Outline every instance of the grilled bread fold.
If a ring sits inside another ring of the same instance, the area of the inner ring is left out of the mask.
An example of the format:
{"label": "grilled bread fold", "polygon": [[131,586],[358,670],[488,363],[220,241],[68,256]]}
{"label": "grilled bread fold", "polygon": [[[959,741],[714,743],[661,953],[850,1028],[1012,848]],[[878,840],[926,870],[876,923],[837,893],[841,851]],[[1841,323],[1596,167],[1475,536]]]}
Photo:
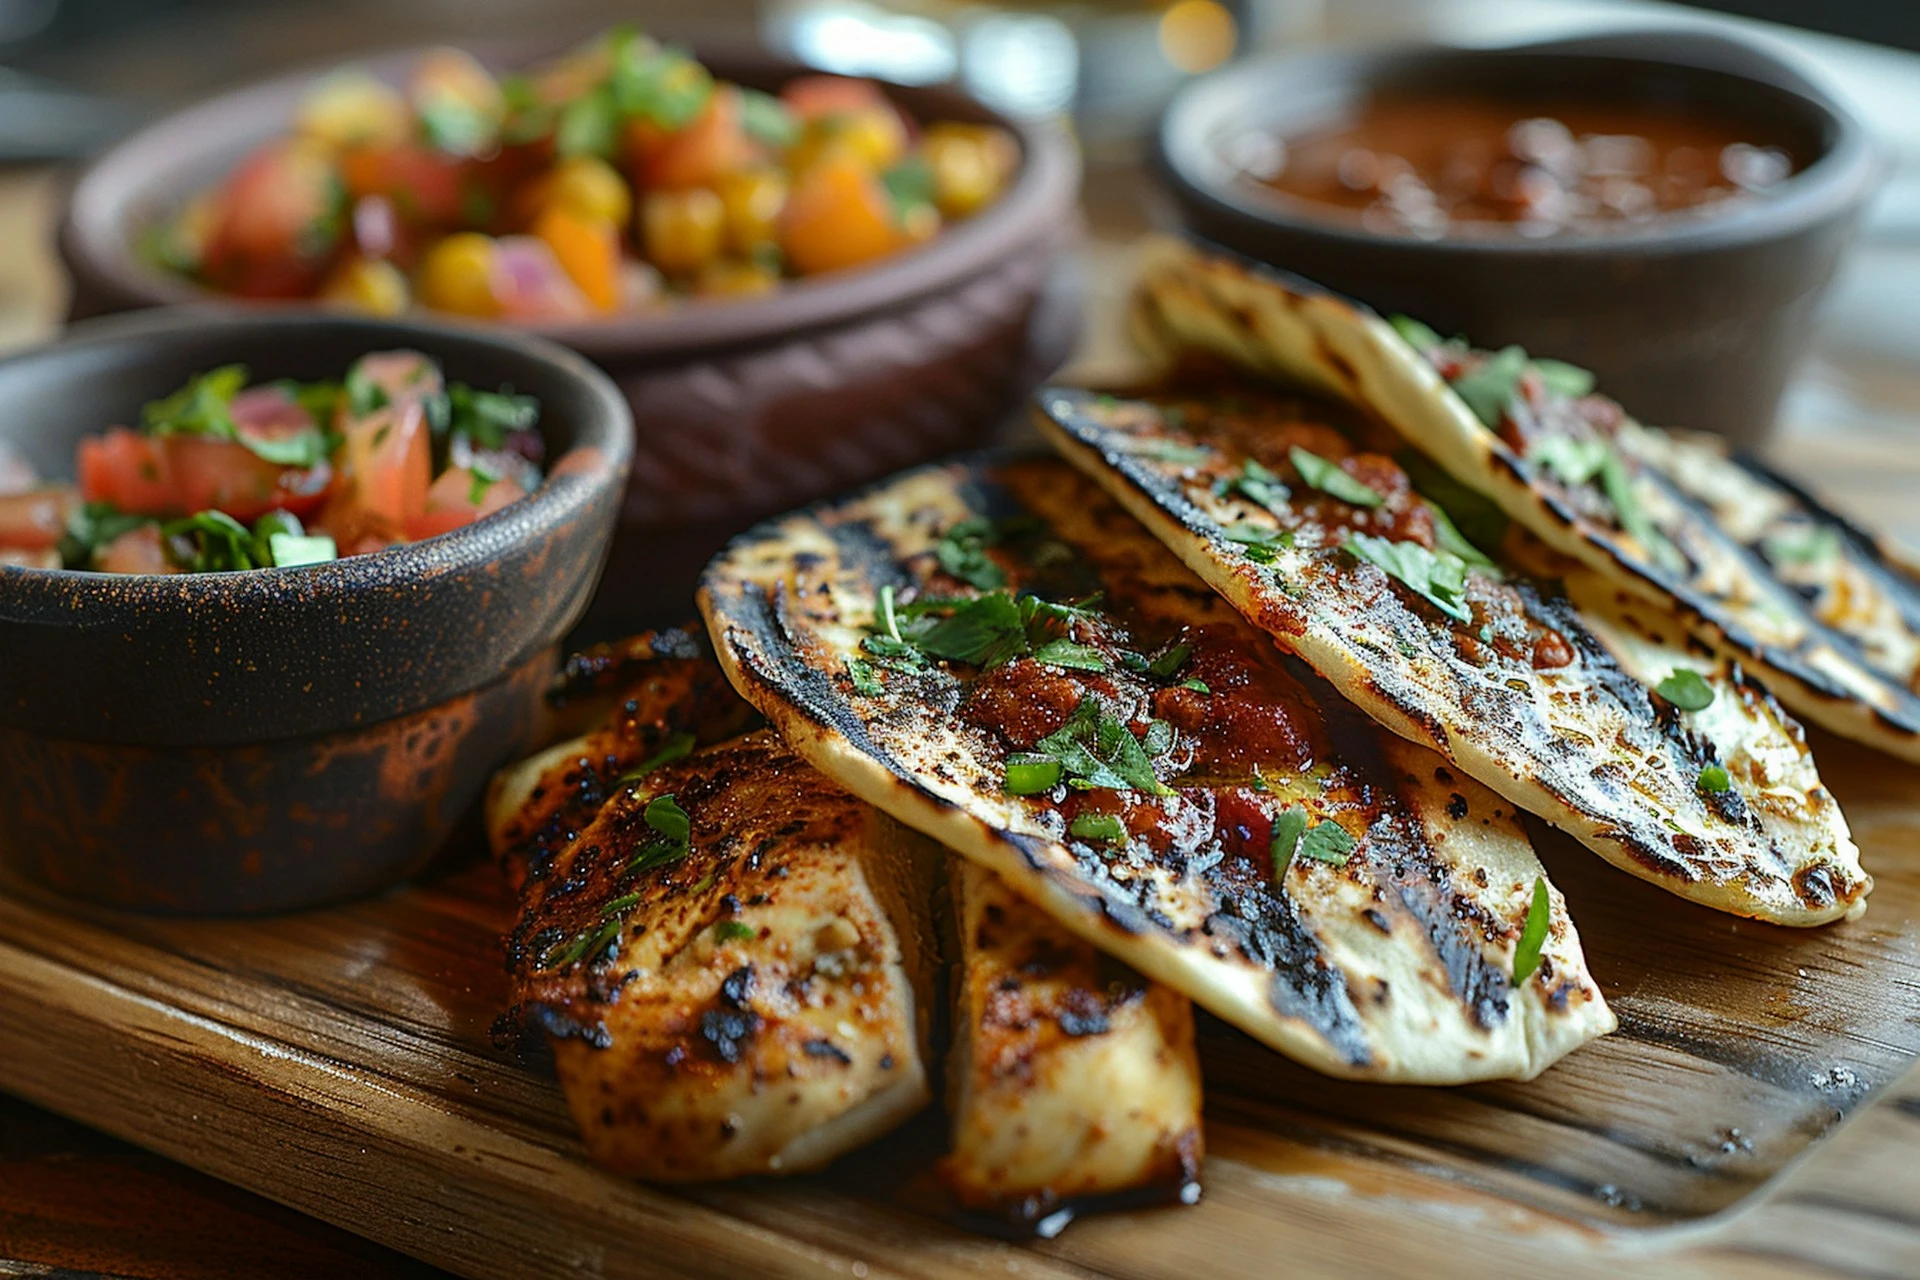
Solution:
{"label": "grilled bread fold", "polygon": [[1054,1235],[1080,1210],[1196,1197],[1202,1149],[1201,1088],[1191,1002],[1164,985],[1153,983],[1069,933],[980,865],[956,857],[949,868],[959,947],[948,1085],[953,1145],[941,1165],[942,1178],[960,1206]]}
{"label": "grilled bread fold", "polygon": [[804,757],[841,785],[990,870],[1073,933],[1300,1061],[1342,1077],[1432,1083],[1530,1075],[1614,1024],[1583,959],[1572,923],[1534,858],[1512,808],[1437,757],[1378,732],[1235,613],[1092,483],[1051,462],[923,468],[848,500],[771,522],[739,537],[704,574],[699,601],[721,660],[737,687]]}
{"label": "grilled bread fold", "polygon": [[1594,388],[1591,374],[1513,346],[1489,353],[1400,317],[1390,323],[1313,285],[1167,239],[1149,247],[1130,317],[1137,340],[1165,363],[1202,351],[1242,369],[1360,406],[1555,550],[1668,610],[1696,637],[1763,679],[1791,710],[1814,723],[1903,757],[1920,761],[1920,579],[1866,535],[1769,470],[1697,435],[1643,426]]}
{"label": "grilled bread fold", "polygon": [[1128,400],[1064,388],[1040,395],[1042,430],[1217,590],[1383,726],[1444,756],[1465,774],[1572,834],[1612,864],[1703,905],[1790,925],[1813,925],[1859,913],[1870,885],[1838,806],[1821,782],[1798,725],[1731,661],[1713,647],[1692,644],[1654,607],[1578,569],[1568,580],[1584,610],[1553,584],[1502,569],[1465,531],[1486,535],[1487,515],[1464,497],[1436,503],[1350,410],[1242,382]]}

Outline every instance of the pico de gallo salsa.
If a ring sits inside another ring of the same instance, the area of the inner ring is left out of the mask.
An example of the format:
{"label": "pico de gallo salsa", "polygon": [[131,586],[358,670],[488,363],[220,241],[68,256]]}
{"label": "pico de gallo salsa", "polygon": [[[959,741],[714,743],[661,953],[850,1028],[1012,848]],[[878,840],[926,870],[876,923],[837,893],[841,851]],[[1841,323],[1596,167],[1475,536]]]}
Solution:
{"label": "pico de gallo salsa", "polygon": [[245,365],[227,365],[198,375],[174,393],[143,406],[138,427],[116,426],[82,440],[77,449],[77,483],[42,482],[16,459],[0,458],[0,565],[122,573],[214,572],[320,563],[446,533],[510,505],[540,485],[543,453],[538,401],[504,387],[494,392],[445,381],[436,363],[416,351],[390,351],[363,355],[340,381],[250,383]]}
{"label": "pico de gallo salsa", "polygon": [[923,242],[997,200],[1020,163],[1019,143],[1006,130],[976,123],[912,121],[871,81],[821,75],[799,76],[774,95],[720,80],[689,55],[622,27],[546,65],[500,79],[457,48],[437,48],[421,56],[403,90],[356,70],[321,80],[298,109],[291,133],[259,147],[222,181],[152,230],[142,247],[149,260],[221,292],[256,298],[317,298],[364,312],[393,315],[414,308],[513,322],[565,322],[643,311],[679,298],[761,294],[790,279],[858,267]]}

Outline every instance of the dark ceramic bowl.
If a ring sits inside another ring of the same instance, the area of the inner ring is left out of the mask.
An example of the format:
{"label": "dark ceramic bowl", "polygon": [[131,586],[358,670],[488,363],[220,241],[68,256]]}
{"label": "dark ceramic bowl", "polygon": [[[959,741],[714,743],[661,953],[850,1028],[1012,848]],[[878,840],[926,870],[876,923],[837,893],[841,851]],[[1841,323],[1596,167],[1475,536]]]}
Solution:
{"label": "dark ceramic bowl", "polygon": [[[1441,48],[1287,56],[1242,64],[1197,81],[1174,100],[1160,125],[1159,163],[1189,227],[1201,236],[1354,297],[1385,313],[1404,312],[1489,348],[1511,343],[1590,368],[1631,413],[1652,423],[1708,429],[1750,442],[1769,430],[1788,375],[1807,347],[1816,310],[1882,168],[1860,125],[1799,73],[1748,46],[1713,36],[1645,31],[1489,51]],[[1511,98],[1518,111],[1574,101],[1709,107],[1751,124],[1756,142],[1785,143],[1805,166],[1762,198],[1711,216],[1657,222],[1633,231],[1527,239],[1517,234],[1422,240],[1367,231],[1352,222],[1319,215],[1246,178],[1231,162],[1235,139],[1252,130],[1276,134],[1331,123],[1381,89]]]}
{"label": "dark ceramic bowl", "polygon": [[439,360],[450,379],[513,387],[540,398],[550,476],[531,496],[464,529],[406,546],[311,567],[214,574],[124,576],[0,567],[0,863],[69,895],[140,910],[223,914],[280,911],[365,894],[408,877],[424,865],[500,763],[526,743],[559,639],[582,613],[601,571],[632,446],[628,408],[608,379],[565,349],[520,336],[292,313],[243,317],[178,311],[88,324],[60,343],[0,361],[0,436],[46,476],[70,475],[76,440],[134,416],[142,403],[221,363],[246,362],[255,377],[333,378],[365,351],[411,346]]}
{"label": "dark ceramic bowl", "polygon": [[[654,315],[533,328],[593,359],[619,383],[642,427],[625,504],[622,543],[609,578],[621,584],[622,624],[678,621],[699,569],[729,536],[758,519],[930,458],[984,442],[1073,348],[1080,316],[1062,281],[1062,252],[1077,232],[1078,161],[1070,141],[1056,128],[1010,122],[953,88],[893,87],[890,93],[913,118],[993,122],[1015,131],[1025,152],[1020,174],[1000,202],[921,247],[862,269],[796,282],[767,298],[697,302]],[[72,280],[72,317],[216,296],[143,263],[132,249],[140,229],[228,171],[249,148],[284,129],[316,75],[310,71],[223,95],[164,119],[112,149],[80,175],[63,217],[58,243]],[[701,51],[723,77],[770,90],[808,68],[761,53]],[[550,43],[475,49],[483,61],[500,68],[527,65],[559,50]],[[391,81],[403,78],[418,49],[371,58],[362,65]]]}

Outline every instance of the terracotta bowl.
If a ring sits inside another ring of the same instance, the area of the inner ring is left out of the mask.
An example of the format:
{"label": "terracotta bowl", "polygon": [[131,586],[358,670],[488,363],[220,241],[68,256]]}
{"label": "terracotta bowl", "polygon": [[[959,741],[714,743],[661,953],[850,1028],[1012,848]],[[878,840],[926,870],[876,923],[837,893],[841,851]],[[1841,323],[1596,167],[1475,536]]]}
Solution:
{"label": "terracotta bowl", "polygon": [[411,346],[439,360],[451,380],[511,385],[540,399],[550,475],[533,495],[467,528],[407,546],[312,567],[198,575],[126,575],[0,568],[0,864],[69,895],[137,910],[224,914],[281,911],[366,894],[412,875],[428,861],[497,765],[527,744],[559,640],[584,611],[605,559],[632,444],[626,403],[604,376],[567,350],[523,336],[292,313],[253,317],[174,311],[88,324],[55,345],[0,361],[1,437],[46,476],[70,475],[76,440],[137,415],[140,405],[212,366],[243,361],[256,377],[333,378],[365,351]]}
{"label": "terracotta bowl", "polygon": [[[1488,348],[1512,343],[1595,370],[1601,386],[1644,421],[1712,430],[1749,442],[1769,431],[1788,376],[1808,346],[1813,318],[1882,169],[1864,130],[1816,86],[1767,54],[1717,36],[1643,31],[1504,49],[1415,48],[1380,52],[1312,53],[1252,61],[1196,81],[1170,104],[1159,134],[1160,167],[1191,230],[1240,253],[1302,275],[1389,313],[1404,312]],[[1785,142],[1805,166],[1763,199],[1698,220],[1668,220],[1620,233],[1420,239],[1371,232],[1350,221],[1321,216],[1247,179],[1230,161],[1236,137],[1327,123],[1381,88],[1511,98],[1519,115],[1571,100],[1713,107],[1752,123],[1756,142]]]}
{"label": "terracotta bowl", "polygon": [[[798,282],[765,299],[699,301],[654,314],[533,329],[591,358],[615,379],[640,426],[611,581],[621,588],[601,603],[614,626],[682,620],[699,567],[732,534],[758,519],[915,463],[989,440],[1032,388],[1070,353],[1080,325],[1061,255],[1077,233],[1078,161],[1071,144],[1057,128],[1011,122],[953,88],[895,87],[889,91],[910,116],[999,123],[1017,133],[1025,155],[1017,180],[998,203],[924,246],[870,267]],[[248,149],[283,129],[317,73],[306,72],[222,95],[159,121],[107,152],[78,178],[61,223],[58,246],[72,278],[72,317],[216,296],[140,262],[133,248],[138,231],[229,170]],[[807,68],[763,53],[701,50],[699,55],[724,78],[772,90]],[[525,65],[559,50],[531,44],[475,49],[496,69]],[[403,79],[419,49],[367,58],[361,65],[390,81]]]}

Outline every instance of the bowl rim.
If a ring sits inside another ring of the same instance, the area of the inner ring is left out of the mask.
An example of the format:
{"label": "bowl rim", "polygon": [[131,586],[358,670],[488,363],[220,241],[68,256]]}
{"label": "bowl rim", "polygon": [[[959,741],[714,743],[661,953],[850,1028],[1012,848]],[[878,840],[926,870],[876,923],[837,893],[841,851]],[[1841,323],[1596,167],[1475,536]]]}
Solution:
{"label": "bowl rim", "polygon": [[[890,95],[947,99],[967,113],[1009,129],[1020,141],[1024,159],[1014,184],[986,211],[944,229],[931,241],[867,266],[787,283],[766,298],[691,300],[660,312],[588,321],[518,325],[478,321],[480,327],[550,339],[596,359],[665,357],[765,342],[796,331],[836,326],[952,288],[1048,234],[1074,201],[1080,174],[1080,157],[1065,129],[1055,123],[1008,118],[952,83],[915,86],[874,78]],[[123,138],[81,169],[68,191],[58,222],[57,247],[70,274],[93,277],[109,294],[140,306],[197,304],[264,312],[303,302],[260,304],[205,289],[139,261],[131,232],[146,191],[183,157],[284,132],[289,108],[320,76],[355,67],[390,76],[401,73],[433,44],[416,44],[326,60],[214,94],[166,114]],[[729,80],[742,75],[780,77],[831,73],[755,44],[693,41],[693,53]],[[460,46],[494,69],[527,65],[576,45],[578,40],[467,41]],[[405,319],[460,325],[460,317],[410,310]]]}
{"label": "bowl rim", "polygon": [[[1723,250],[1780,239],[1857,206],[1884,175],[1885,159],[1855,117],[1797,69],[1754,44],[1712,32],[1633,28],[1567,39],[1499,46],[1472,46],[1402,43],[1359,48],[1281,52],[1212,72],[1183,87],[1168,104],[1153,135],[1154,164],[1178,196],[1219,215],[1352,248],[1459,258],[1611,258],[1625,252],[1650,257]],[[1443,236],[1434,240],[1369,230],[1355,223],[1314,215],[1305,206],[1258,195],[1212,154],[1207,139],[1230,111],[1244,110],[1250,101],[1283,93],[1286,76],[1304,69],[1361,86],[1386,73],[1446,63],[1495,67],[1541,58],[1705,73],[1745,80],[1797,100],[1821,116],[1831,136],[1825,151],[1764,198],[1707,218],[1654,220],[1644,227],[1594,234]]]}
{"label": "bowl rim", "polygon": [[[187,334],[285,332],[292,336],[320,327],[370,331],[369,351],[407,347],[433,356],[433,346],[452,339],[530,357],[583,387],[592,407],[574,426],[576,437],[561,458],[550,460],[538,489],[468,525],[432,537],[318,564],[182,574],[112,574],[95,571],[0,565],[0,628],[73,591],[110,587],[118,607],[191,612],[211,599],[270,602],[296,582],[314,596],[365,591],[371,575],[383,582],[423,583],[448,573],[479,568],[495,560],[506,547],[581,515],[601,489],[621,485],[635,447],[629,403],[605,373],[575,352],[543,338],[507,328],[381,319],[314,309],[277,308],[243,315],[231,308],[179,305],[104,316],[76,323],[54,340],[0,357],[0,377],[24,365],[68,358],[72,352],[135,346],[130,364],[139,364],[156,345]],[[577,455],[582,461],[561,470],[555,465]]]}

